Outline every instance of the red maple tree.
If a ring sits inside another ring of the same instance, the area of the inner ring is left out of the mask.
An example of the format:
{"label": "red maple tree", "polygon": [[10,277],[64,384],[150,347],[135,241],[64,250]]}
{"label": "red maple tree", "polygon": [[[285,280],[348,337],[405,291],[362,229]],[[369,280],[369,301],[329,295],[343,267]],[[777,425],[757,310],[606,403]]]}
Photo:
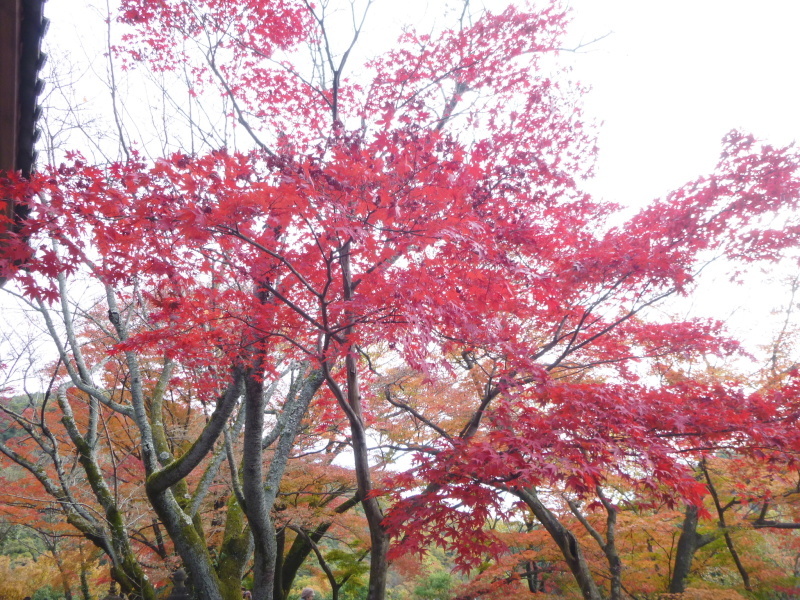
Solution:
{"label": "red maple tree", "polygon": [[[175,545],[202,600],[221,598],[223,584],[175,489],[215,448],[242,398],[245,416],[240,481],[231,483],[254,538],[254,599],[273,598],[276,529],[270,511],[302,417],[313,396],[322,413],[338,408],[347,420],[358,491],[371,536],[369,600],[384,598],[390,537],[400,531],[415,549],[432,540],[458,543],[467,564],[495,543],[480,534],[482,521],[511,495],[522,501],[557,542],[586,599],[601,597],[579,546],[535,492],[543,484],[588,498],[611,476],[651,495],[698,503],[702,490],[681,458],[701,447],[772,442],[787,452],[796,450],[796,388],[764,397],[687,382],[666,388],[641,381],[642,366],[664,355],[726,354],[736,349],[716,321],[665,322],[649,310],[671,296],[690,294],[701,266],[718,257],[744,262],[777,260],[798,247],[798,155],[794,148],[773,148],[735,131],[726,137],[718,168],[618,224],[617,207],[596,201],[580,188],[591,169],[595,150],[592,130],[581,121],[580,89],[544,72],[541,57],[557,51],[567,18],[556,4],[473,14],[467,3],[451,25],[425,34],[408,29],[394,49],[363,64],[364,76],[349,78],[345,67],[367,17],[354,19],[350,41],[337,51],[325,8],[302,1],[217,0],[200,3],[124,0],[119,19],[129,28],[122,52],[130,63],[167,71],[188,65],[193,97],[224,96],[234,121],[251,139],[250,149],[182,150],[148,161],[122,136],[125,160],[94,166],[76,153],[27,182],[8,177],[2,192],[28,204],[31,216],[4,256],[2,271],[42,313],[65,296],[68,282],[91,278],[104,295],[111,356],[119,356],[129,379],[119,400],[106,397],[71,339],[58,350],[68,370],[63,380],[130,418],[136,426],[149,501]],[[206,425],[178,458],[165,451],[149,414],[150,392],[141,386],[140,363],[154,356],[199,372],[198,400],[212,407]],[[418,494],[398,499],[387,517],[368,448],[387,402],[427,432],[416,468],[398,479]],[[458,416],[445,424],[395,397],[375,358],[457,391],[470,379],[481,383],[474,394],[459,394]],[[304,365],[299,383],[272,462],[264,462],[266,389],[285,361]],[[317,49],[319,60],[308,66],[298,52],[305,43]],[[63,302],[63,319],[69,329],[69,303]]]}

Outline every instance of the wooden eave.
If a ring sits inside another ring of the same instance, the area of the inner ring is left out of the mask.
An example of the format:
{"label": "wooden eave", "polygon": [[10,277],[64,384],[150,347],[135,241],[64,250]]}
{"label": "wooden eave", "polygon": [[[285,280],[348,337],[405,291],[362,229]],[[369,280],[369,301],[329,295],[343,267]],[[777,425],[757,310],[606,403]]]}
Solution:
{"label": "wooden eave", "polygon": [[[25,176],[29,176],[34,169],[36,160],[35,145],[39,132],[36,126],[41,110],[37,104],[37,99],[45,83],[38,77],[46,56],[41,51],[41,43],[49,22],[43,16],[44,0],[0,0],[0,172],[9,171],[21,172]],[[5,215],[18,219],[24,217],[19,208],[7,200],[4,204]]]}

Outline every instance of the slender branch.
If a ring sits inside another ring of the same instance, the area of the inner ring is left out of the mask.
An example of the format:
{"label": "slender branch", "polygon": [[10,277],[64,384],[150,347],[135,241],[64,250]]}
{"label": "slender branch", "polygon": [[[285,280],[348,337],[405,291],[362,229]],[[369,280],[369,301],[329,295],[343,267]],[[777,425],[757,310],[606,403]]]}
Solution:
{"label": "slender branch", "polygon": [[114,52],[112,51],[111,34],[111,24],[112,20],[109,0],[106,0],[106,36],[107,50],[106,55],[108,59],[109,75],[110,79],[109,86],[109,91],[112,103],[112,110],[119,137],[119,143],[124,152],[127,161],[131,161],[131,154],[125,139],[117,105],[117,88],[113,58]]}
{"label": "slender branch", "polygon": [[570,510],[590,535],[597,543],[601,548],[605,548],[606,542],[602,536],[589,522],[580,510],[580,506],[574,501],[568,498],[565,498]]}
{"label": "slender branch", "polygon": [[386,385],[384,389],[386,400],[393,405],[412,414],[415,418],[435,431],[444,438],[452,442],[452,438],[449,433],[425,417],[411,406],[393,398],[391,392],[390,385]]}

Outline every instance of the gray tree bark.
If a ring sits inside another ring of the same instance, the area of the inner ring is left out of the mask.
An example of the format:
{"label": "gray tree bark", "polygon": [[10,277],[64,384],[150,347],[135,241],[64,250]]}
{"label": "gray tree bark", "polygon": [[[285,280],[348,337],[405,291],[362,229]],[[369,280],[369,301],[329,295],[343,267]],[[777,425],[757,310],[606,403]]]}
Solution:
{"label": "gray tree bark", "polygon": [[556,543],[559,547],[564,558],[578,585],[585,600],[603,600],[603,597],[593,578],[589,567],[576,538],[539,499],[534,488],[520,488],[510,491],[524,502]]}
{"label": "gray tree bark", "polygon": [[305,375],[306,365],[302,366],[300,376],[290,390],[274,432],[269,437],[278,440],[265,477],[263,455],[265,443],[264,426],[264,413],[266,401],[263,382],[266,356],[257,354],[253,369],[247,376],[245,397],[246,407],[244,442],[244,454],[242,466],[244,510],[252,533],[254,546],[253,587],[253,600],[273,600],[275,593],[274,587],[278,548],[275,527],[270,514],[278,493],[280,484],[296,437],[300,430],[303,418],[313,397],[323,382],[322,372],[317,370]]}
{"label": "gray tree bark", "polygon": [[719,534],[709,534],[701,535],[697,533],[698,519],[698,507],[691,505],[687,505],[676,552],[675,562],[668,590],[671,593],[684,593],[686,581],[690,573],[694,556],[697,550],[717,538]]}

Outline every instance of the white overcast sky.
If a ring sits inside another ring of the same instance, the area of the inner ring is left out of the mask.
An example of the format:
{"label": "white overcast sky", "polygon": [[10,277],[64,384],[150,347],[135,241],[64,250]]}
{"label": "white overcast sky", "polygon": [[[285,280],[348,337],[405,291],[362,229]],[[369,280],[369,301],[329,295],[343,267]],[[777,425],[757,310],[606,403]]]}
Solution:
{"label": "white overcast sky", "polygon": [[800,138],[800,0],[569,0],[575,11],[571,37],[572,41],[590,40],[610,32],[609,36],[574,58],[576,77],[592,85],[593,91],[586,101],[587,109],[605,122],[600,131],[600,156],[596,189],[608,198],[637,203],[651,199],[712,168],[718,155],[720,138],[733,127],[778,144]]}

